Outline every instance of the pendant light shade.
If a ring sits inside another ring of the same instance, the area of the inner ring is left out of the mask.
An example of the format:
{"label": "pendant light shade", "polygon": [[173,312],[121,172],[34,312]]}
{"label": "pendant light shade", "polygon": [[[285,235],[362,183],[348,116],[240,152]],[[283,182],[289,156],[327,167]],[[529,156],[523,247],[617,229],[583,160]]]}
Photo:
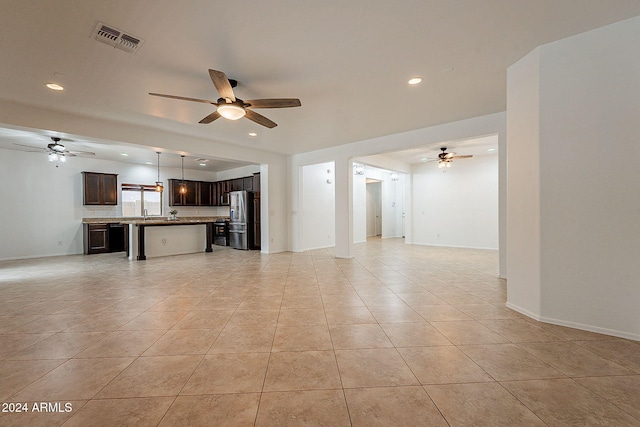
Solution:
{"label": "pendant light shade", "polygon": [[157,164],[157,170],[158,172],[156,184],[156,191],[158,192],[162,192],[163,190],[163,184],[161,180],[160,182],[160,152],[156,152],[157,154],[158,159]]}
{"label": "pendant light shade", "polygon": [[181,162],[182,178],[181,183],[179,187],[179,193],[181,194],[185,194],[187,193],[187,189],[186,184],[184,180],[184,155],[181,155]]}

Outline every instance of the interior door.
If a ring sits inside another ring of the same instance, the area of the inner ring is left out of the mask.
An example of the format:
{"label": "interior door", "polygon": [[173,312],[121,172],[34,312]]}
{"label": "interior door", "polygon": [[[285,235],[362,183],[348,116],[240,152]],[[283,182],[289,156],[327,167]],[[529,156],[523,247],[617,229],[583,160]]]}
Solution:
{"label": "interior door", "polygon": [[382,199],[381,182],[371,182],[366,184],[367,191],[366,200],[367,236],[378,236],[382,234]]}
{"label": "interior door", "polygon": [[375,236],[382,236],[382,200],[381,187],[381,183],[376,183],[377,188],[374,194],[375,200]]}

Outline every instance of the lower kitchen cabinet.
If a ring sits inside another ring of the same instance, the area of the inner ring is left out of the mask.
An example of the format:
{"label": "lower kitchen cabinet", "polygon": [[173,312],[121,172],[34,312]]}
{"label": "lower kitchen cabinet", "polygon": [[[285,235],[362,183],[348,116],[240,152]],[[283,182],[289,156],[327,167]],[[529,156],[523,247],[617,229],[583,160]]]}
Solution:
{"label": "lower kitchen cabinet", "polygon": [[128,230],[127,226],[118,223],[98,224],[88,224],[83,224],[84,244],[84,254],[91,254],[128,251]]}

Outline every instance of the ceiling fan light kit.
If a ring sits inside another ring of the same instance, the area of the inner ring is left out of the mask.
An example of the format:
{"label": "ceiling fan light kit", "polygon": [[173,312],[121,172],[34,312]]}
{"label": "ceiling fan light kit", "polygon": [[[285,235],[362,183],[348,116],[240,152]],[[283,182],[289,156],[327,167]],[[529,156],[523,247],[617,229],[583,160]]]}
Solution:
{"label": "ceiling fan light kit", "polygon": [[66,163],[66,157],[73,157],[79,155],[90,156],[95,155],[95,153],[86,151],[69,151],[64,145],[60,143],[61,138],[57,137],[50,137],[51,141],[46,147],[37,147],[29,145],[14,143],[16,145],[29,148],[29,151],[43,151],[48,154],[47,159],[49,162],[56,163]]}
{"label": "ceiling fan light kit", "polygon": [[48,161],[51,162],[55,162],[66,163],[66,157],[62,154],[57,154],[52,152],[48,154]]}
{"label": "ceiling fan light kit", "polygon": [[454,153],[446,153],[447,147],[442,147],[439,149],[443,152],[438,155],[438,168],[450,168],[452,163],[454,159],[467,158],[473,157],[473,155],[461,155],[459,156]]}
{"label": "ceiling fan light kit", "polygon": [[245,116],[246,112],[245,108],[237,102],[232,103],[218,104],[217,112],[224,118],[231,120],[237,120]]}

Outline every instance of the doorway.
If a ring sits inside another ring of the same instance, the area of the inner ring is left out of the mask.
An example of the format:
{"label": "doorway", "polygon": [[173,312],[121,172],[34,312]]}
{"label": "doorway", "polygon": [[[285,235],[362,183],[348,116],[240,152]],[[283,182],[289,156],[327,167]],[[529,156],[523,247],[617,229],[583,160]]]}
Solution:
{"label": "doorway", "polygon": [[366,213],[367,233],[367,237],[378,236],[382,236],[382,181],[371,179],[367,179],[366,184]]}

